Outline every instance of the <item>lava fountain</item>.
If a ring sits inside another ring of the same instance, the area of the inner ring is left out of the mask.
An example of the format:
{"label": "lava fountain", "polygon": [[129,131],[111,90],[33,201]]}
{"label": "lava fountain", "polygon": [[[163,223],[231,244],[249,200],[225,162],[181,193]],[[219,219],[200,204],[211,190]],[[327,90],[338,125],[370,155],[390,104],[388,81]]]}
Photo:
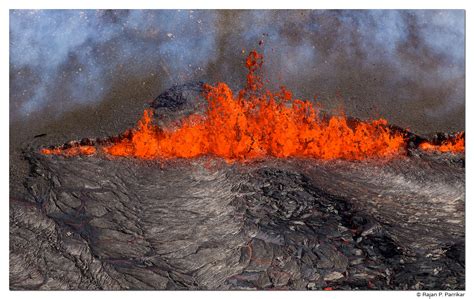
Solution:
{"label": "lava fountain", "polygon": [[[244,160],[267,157],[308,157],[326,160],[336,159],[359,160],[374,158],[389,158],[404,154],[406,150],[406,136],[402,133],[390,129],[387,120],[382,118],[370,121],[350,121],[343,113],[327,117],[310,101],[294,98],[291,92],[284,87],[276,92],[266,90],[258,73],[263,64],[263,56],[255,51],[251,51],[246,60],[246,66],[248,70],[246,87],[235,94],[226,83],[221,82],[214,85],[205,85],[203,94],[208,104],[204,114],[192,114],[182,119],[176,128],[161,128],[153,123],[153,109],[146,109],[137,126],[111,145],[98,147],[87,145],[65,149],[57,148],[43,149],[42,153],[68,156],[81,155],[91,155],[101,151],[109,155],[149,159],[190,158],[206,155],[212,155],[223,158],[227,161]],[[459,136],[455,141],[439,146],[422,142],[420,149],[445,152],[450,151],[459,152],[464,150],[464,137]]]}

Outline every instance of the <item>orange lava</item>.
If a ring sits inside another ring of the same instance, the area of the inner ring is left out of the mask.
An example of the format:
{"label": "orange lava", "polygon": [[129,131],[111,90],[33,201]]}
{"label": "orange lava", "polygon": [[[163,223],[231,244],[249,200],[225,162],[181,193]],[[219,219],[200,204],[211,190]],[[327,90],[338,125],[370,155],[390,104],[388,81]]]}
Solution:
{"label": "orange lava", "polygon": [[[264,90],[262,80],[257,73],[263,63],[263,56],[252,50],[245,63],[249,71],[247,77],[247,86],[235,96],[232,91],[225,83],[218,83],[214,86],[206,85],[204,95],[208,104],[206,111],[202,114],[194,114],[182,119],[178,128],[160,128],[153,123],[152,109],[145,110],[142,118],[128,136],[109,146],[99,148],[111,156],[133,157],[142,159],[173,158],[190,158],[205,155],[212,155],[223,158],[227,161],[246,160],[271,156],[276,157],[308,157],[326,160],[339,159],[360,160],[370,158],[384,158],[405,153],[406,141],[402,133],[391,131],[385,119],[361,122],[349,122],[346,116],[340,115],[324,118],[311,102],[295,99],[291,92],[282,87],[277,93]],[[61,154],[65,156],[96,153],[94,147],[82,146],[75,149],[44,149],[43,154]]]}
{"label": "orange lava", "polygon": [[347,159],[358,160],[375,157],[388,157],[396,155],[404,151],[405,141],[402,133],[393,133],[388,129],[386,120],[382,119],[366,122],[358,122],[350,127],[344,115],[334,116],[324,121],[311,102],[293,99],[292,93],[283,88],[277,93],[262,90],[262,81],[256,73],[263,61],[261,55],[254,51],[249,54],[246,63],[249,73],[247,77],[247,87],[236,96],[224,82],[213,86],[205,85],[205,96],[209,104],[204,115],[192,115],[182,120],[179,128],[167,130],[159,128],[152,124],[152,110],[146,110],[132,136],[104,149],[109,155],[132,157],[145,159],[166,158],[190,158],[209,154],[224,158],[229,161],[236,160],[245,160],[269,156],[280,157],[310,157],[322,159]]}
{"label": "orange lava", "polygon": [[421,143],[419,147],[421,149],[425,151],[451,152],[456,153],[461,153],[465,151],[465,145],[464,132],[459,132],[453,139],[449,139],[445,141],[440,145],[434,145],[428,142]]}
{"label": "orange lava", "polygon": [[76,147],[72,147],[65,149],[56,148],[52,149],[48,149],[46,148],[41,150],[41,153],[47,155],[62,155],[67,157],[79,155],[92,155],[96,153],[96,148],[93,146],[74,146]]}

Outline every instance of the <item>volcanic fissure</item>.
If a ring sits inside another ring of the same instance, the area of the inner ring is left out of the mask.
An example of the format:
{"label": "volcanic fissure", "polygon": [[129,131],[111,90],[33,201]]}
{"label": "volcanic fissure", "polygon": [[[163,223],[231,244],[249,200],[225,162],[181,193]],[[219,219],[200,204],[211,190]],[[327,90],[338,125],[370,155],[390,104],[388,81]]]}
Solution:
{"label": "volcanic fissure", "polygon": [[[79,155],[91,155],[101,151],[113,156],[121,156],[145,159],[166,158],[190,158],[206,155],[215,155],[228,161],[245,160],[267,157],[308,157],[326,160],[335,159],[360,160],[371,158],[389,158],[405,154],[407,145],[406,133],[390,129],[387,120],[382,118],[371,121],[354,121],[342,114],[330,116],[324,115],[319,108],[310,101],[294,98],[291,92],[282,86],[280,91],[274,92],[265,89],[259,71],[263,64],[263,56],[255,51],[251,51],[246,60],[246,66],[248,70],[246,87],[235,95],[226,83],[218,83],[214,86],[205,84],[203,94],[207,102],[207,108],[203,114],[194,113],[182,119],[179,124],[171,128],[161,128],[153,123],[153,109],[146,109],[137,126],[111,145],[99,147],[91,145],[80,145],[68,148],[59,147],[42,149],[42,153],[68,156]],[[464,132],[461,133],[439,145],[424,142],[420,144],[420,149],[428,151],[453,152],[464,152]]]}

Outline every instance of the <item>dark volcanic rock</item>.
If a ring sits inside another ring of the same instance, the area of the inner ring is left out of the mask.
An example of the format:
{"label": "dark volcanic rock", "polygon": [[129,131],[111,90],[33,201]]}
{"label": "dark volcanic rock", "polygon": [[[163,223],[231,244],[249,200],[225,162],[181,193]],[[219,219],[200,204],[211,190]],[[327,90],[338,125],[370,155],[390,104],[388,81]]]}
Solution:
{"label": "dark volcanic rock", "polygon": [[203,113],[203,112],[207,106],[207,101],[203,98],[204,82],[195,82],[175,86],[165,91],[154,99],[154,101],[150,103],[150,107],[154,109],[155,122],[161,127],[166,127],[170,124],[190,114]]}
{"label": "dark volcanic rock", "polygon": [[168,162],[115,159],[99,156],[66,158],[45,156],[29,152],[25,154],[31,166],[30,175],[24,182],[25,190],[12,192],[10,202],[10,288],[15,289],[303,289],[318,290],[328,287],[335,289],[464,289],[464,164],[451,162],[464,157],[449,155],[418,155],[386,162],[369,162],[279,160],[229,165],[222,161],[205,157],[199,159]]}
{"label": "dark volcanic rock", "polygon": [[164,108],[172,110],[181,110],[184,106],[188,104],[196,98],[200,96],[203,91],[204,82],[198,82],[194,83],[191,83],[179,85],[174,86],[157,96],[154,100],[150,105],[152,108],[157,109]]}

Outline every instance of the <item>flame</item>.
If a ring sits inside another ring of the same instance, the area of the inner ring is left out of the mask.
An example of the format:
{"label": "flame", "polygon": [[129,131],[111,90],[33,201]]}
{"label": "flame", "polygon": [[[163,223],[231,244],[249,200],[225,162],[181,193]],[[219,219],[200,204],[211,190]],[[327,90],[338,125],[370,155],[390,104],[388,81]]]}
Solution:
{"label": "flame", "polygon": [[450,139],[446,140],[439,145],[435,145],[431,143],[427,142],[424,142],[420,144],[419,148],[425,151],[451,152],[456,153],[461,153],[465,151],[465,145],[464,132],[460,132],[455,135],[455,137]]}

